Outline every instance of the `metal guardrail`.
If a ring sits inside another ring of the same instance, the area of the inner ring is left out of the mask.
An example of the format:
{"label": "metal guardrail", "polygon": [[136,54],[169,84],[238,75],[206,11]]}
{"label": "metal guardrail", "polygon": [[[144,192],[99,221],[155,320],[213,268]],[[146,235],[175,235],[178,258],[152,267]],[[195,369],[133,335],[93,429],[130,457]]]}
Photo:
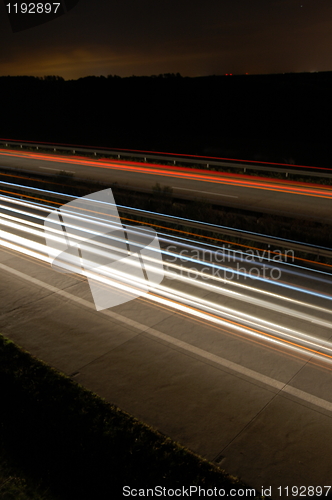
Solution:
{"label": "metal guardrail", "polygon": [[[161,221],[167,224],[176,225],[225,236],[230,236],[239,238],[246,241],[276,245],[292,250],[332,259],[332,252],[329,248],[316,245],[311,245],[304,243],[286,239],[275,237],[234,228],[230,228],[208,223],[181,218],[173,216],[169,216],[144,210],[117,205],[119,212],[125,214],[132,215],[155,221]],[[65,193],[56,193],[50,192],[51,196],[61,199],[72,201],[73,196]],[[24,190],[40,192],[40,189],[24,185]],[[20,196],[23,186],[18,186],[18,191],[17,196]],[[172,231],[172,226],[167,228]]]}
{"label": "metal guardrail", "polygon": [[332,173],[318,172],[314,172],[307,170],[299,170],[296,165],[288,165],[285,167],[272,168],[255,164],[242,163],[219,161],[208,158],[204,160],[204,156],[200,159],[190,158],[185,155],[181,156],[164,154],[165,155],[157,155],[150,153],[130,151],[94,148],[59,145],[41,144],[22,141],[12,141],[0,140],[0,143],[6,147],[11,146],[18,146],[23,149],[22,147],[40,149],[49,149],[55,152],[71,152],[72,154],[83,153],[87,153],[92,154],[97,157],[99,155],[105,155],[117,157],[117,159],[128,158],[141,159],[143,163],[152,160],[159,160],[171,162],[175,165],[178,163],[191,165],[195,164],[208,169],[212,167],[218,167],[240,169],[245,173],[248,170],[261,171],[267,173],[271,172],[278,173],[284,173],[286,178],[291,174],[303,176],[332,178]]}
{"label": "metal guardrail", "polygon": [[130,214],[162,221],[169,223],[176,224],[195,229],[212,232],[216,234],[237,237],[245,240],[259,243],[274,244],[281,246],[285,249],[286,245],[289,250],[299,251],[329,258],[332,258],[332,250],[325,247],[316,246],[290,240],[250,232],[237,229],[220,227],[219,225],[207,224],[202,222],[183,219],[177,219],[171,216],[167,216],[160,214],[152,213],[137,209],[131,209],[120,205],[118,208],[119,212]]}

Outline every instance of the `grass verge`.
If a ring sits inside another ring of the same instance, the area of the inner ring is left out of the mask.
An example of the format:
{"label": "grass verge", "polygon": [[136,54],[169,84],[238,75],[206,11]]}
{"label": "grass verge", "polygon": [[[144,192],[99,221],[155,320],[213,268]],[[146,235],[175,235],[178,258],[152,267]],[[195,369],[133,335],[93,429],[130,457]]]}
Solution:
{"label": "grass verge", "polygon": [[[98,500],[114,498],[115,493],[121,494],[125,485],[135,488],[157,487],[178,488],[185,486],[198,486],[210,488],[243,490],[249,488],[237,479],[146,425],[82,387],[67,377],[33,357],[0,334],[0,381],[2,397],[0,419],[0,445],[6,459],[25,475],[54,497],[44,495],[8,497],[1,496],[0,483],[0,498],[34,498],[38,499],[57,498],[74,500],[91,499]],[[250,498],[261,498],[257,495]]]}

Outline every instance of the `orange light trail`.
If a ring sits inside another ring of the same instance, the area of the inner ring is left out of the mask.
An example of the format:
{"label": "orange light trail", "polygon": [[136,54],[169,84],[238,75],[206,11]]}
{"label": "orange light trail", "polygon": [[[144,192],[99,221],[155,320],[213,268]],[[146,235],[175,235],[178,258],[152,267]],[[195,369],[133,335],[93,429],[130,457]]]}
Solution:
{"label": "orange light trail", "polygon": [[[319,356],[332,361],[332,354],[316,349],[314,345],[326,351],[331,351],[330,347],[325,345],[327,341],[323,341],[322,345],[316,344],[317,340],[310,336],[302,334],[276,324],[260,319],[256,315],[252,316],[230,308],[208,300],[196,297],[183,292],[175,290],[163,285],[158,285],[152,288],[149,296],[152,300],[158,303],[189,314],[196,317],[214,322],[221,326],[227,324],[249,334],[256,335],[261,338],[305,352],[313,356]],[[8,233],[3,232],[2,244],[6,247],[45,261],[49,262],[49,258],[43,255],[47,253],[45,246],[27,239]],[[121,282],[122,273],[118,273],[120,278],[120,282],[113,282],[118,279],[117,273],[110,281],[109,276],[99,276],[92,272],[87,272],[86,276],[91,277],[103,283],[123,289]],[[136,280],[137,282],[125,286],[124,290],[131,291],[132,286],[139,286],[140,280]],[[235,313],[238,319],[242,317],[243,323],[225,316],[230,316],[234,318]],[[247,322],[260,327],[249,326]],[[10,222],[4,224],[10,227]],[[265,331],[261,329],[262,327],[269,330]],[[195,285],[195,279],[191,284]],[[215,311],[219,314],[216,314],[210,311]],[[200,307],[195,307],[196,303]],[[273,334],[277,331],[278,335]],[[282,333],[283,330],[288,333]]]}
{"label": "orange light trail", "polygon": [[[178,233],[196,238],[203,238],[204,240],[208,240],[244,248],[264,252],[264,249],[261,248],[243,244],[231,242],[231,241],[215,237],[211,237],[206,235],[202,235],[195,233],[183,230],[168,227],[153,223],[145,222],[140,221],[126,217],[121,217],[122,220],[142,224],[159,229],[170,231]],[[50,204],[61,206],[63,203],[48,200],[30,195],[20,194],[20,196],[25,198],[37,201],[41,201]],[[298,261],[305,262],[311,264],[317,264],[317,262],[309,259],[298,257],[293,257]],[[2,189],[0,189],[0,192],[3,193],[12,195],[17,196],[17,193]],[[286,255],[275,251],[269,250],[270,254],[277,255],[281,257],[286,257]],[[332,268],[332,265],[327,263],[321,263],[320,261],[320,265],[326,268]],[[94,213],[101,215],[106,215],[102,212],[98,212],[94,211]]]}
{"label": "orange light trail", "polygon": [[[196,317],[207,320],[222,326],[226,324],[243,332],[251,334],[260,338],[275,342],[280,345],[285,345],[298,351],[303,353],[303,351],[313,356],[322,357],[328,361],[332,361],[332,355],[290,340],[266,332],[217,315],[180,302],[150,291],[149,298],[158,304],[170,307]],[[42,252],[29,250],[23,247],[19,244],[6,241],[1,241],[2,245],[10,249],[41,260],[49,263],[49,257],[44,256]],[[86,272],[85,275],[106,284],[111,284],[112,287],[120,288],[122,290],[131,292],[136,286],[135,284],[123,286],[122,281],[118,282],[116,275],[114,279],[104,278],[92,272]],[[16,237],[14,238],[20,242],[24,239]],[[42,245],[38,244],[36,248],[41,249]]]}
{"label": "orange light trail", "polygon": [[[290,164],[278,162],[271,162],[252,160],[239,159],[209,156],[204,156],[182,153],[161,152],[157,151],[116,148],[112,148],[111,151],[121,155],[121,152],[125,152],[158,155],[164,155],[167,157],[181,157],[184,159],[189,158],[193,158],[201,160],[212,160],[245,163],[243,164],[250,163],[257,165],[271,165],[295,168],[315,169],[324,170],[331,172],[331,168],[304,165]],[[108,148],[97,146],[67,144],[44,142],[39,142],[38,144],[43,144],[54,147],[55,146],[59,148],[62,146],[74,148],[79,148],[99,150],[107,150]],[[0,138],[1,141],[11,142],[15,142],[18,144],[25,143],[25,147],[30,147],[29,144],[35,144],[37,143],[30,143],[30,141],[14,139],[8,139]]]}
{"label": "orange light trail", "polygon": [[184,167],[164,167],[154,164],[144,164],[144,168],[140,162],[125,162],[117,160],[94,161],[90,160],[82,159],[78,157],[73,158],[56,156],[36,153],[18,153],[14,151],[1,150],[3,155],[21,158],[30,158],[38,160],[44,160],[52,162],[86,166],[97,168],[112,169],[118,170],[120,166],[122,170],[138,173],[180,178],[188,180],[194,180],[202,182],[236,186],[240,187],[260,189],[261,190],[295,194],[328,199],[332,199],[332,187],[310,184],[285,180],[273,180],[262,177],[247,176],[242,174],[222,173],[213,173],[202,170],[196,170]]}

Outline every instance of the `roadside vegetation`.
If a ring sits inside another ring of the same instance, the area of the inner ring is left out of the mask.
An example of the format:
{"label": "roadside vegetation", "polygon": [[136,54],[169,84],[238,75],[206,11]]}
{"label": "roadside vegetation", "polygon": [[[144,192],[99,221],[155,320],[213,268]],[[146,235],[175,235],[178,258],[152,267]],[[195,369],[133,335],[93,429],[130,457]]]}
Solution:
{"label": "roadside vegetation", "polygon": [[58,76],[36,77],[28,76],[0,76],[0,94],[6,96],[2,103],[0,129],[0,137],[25,140],[40,143],[90,145],[108,148],[155,151],[245,160],[303,165],[330,169],[331,161],[329,120],[332,110],[330,92],[332,81],[332,72],[266,75],[215,75],[190,78],[172,74],[120,77],[116,75],[89,76],[75,80],[66,81]]}
{"label": "roadside vegetation", "polygon": [[207,488],[242,489],[249,487],[211,463],[207,461],[82,387],[69,378],[43,363],[0,335],[0,382],[2,389],[0,420],[0,498],[18,500],[57,500],[110,499],[121,493],[125,485],[135,488],[162,486],[169,488],[195,485]]}

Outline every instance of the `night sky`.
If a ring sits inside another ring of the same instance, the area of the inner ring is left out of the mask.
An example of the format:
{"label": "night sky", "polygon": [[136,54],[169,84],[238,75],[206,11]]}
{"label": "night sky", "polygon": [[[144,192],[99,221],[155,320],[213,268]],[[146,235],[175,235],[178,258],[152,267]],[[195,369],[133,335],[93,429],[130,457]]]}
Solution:
{"label": "night sky", "polygon": [[34,76],[57,75],[70,79],[93,75],[139,76],[166,73],[179,73],[183,76],[221,75],[226,73],[245,74],[327,71],[332,70],[332,0],[196,0],[123,0],[119,1],[95,0],[80,0],[76,7],[57,19],[27,30],[13,33],[6,12],[7,1],[0,3],[0,75],[30,75]]}

